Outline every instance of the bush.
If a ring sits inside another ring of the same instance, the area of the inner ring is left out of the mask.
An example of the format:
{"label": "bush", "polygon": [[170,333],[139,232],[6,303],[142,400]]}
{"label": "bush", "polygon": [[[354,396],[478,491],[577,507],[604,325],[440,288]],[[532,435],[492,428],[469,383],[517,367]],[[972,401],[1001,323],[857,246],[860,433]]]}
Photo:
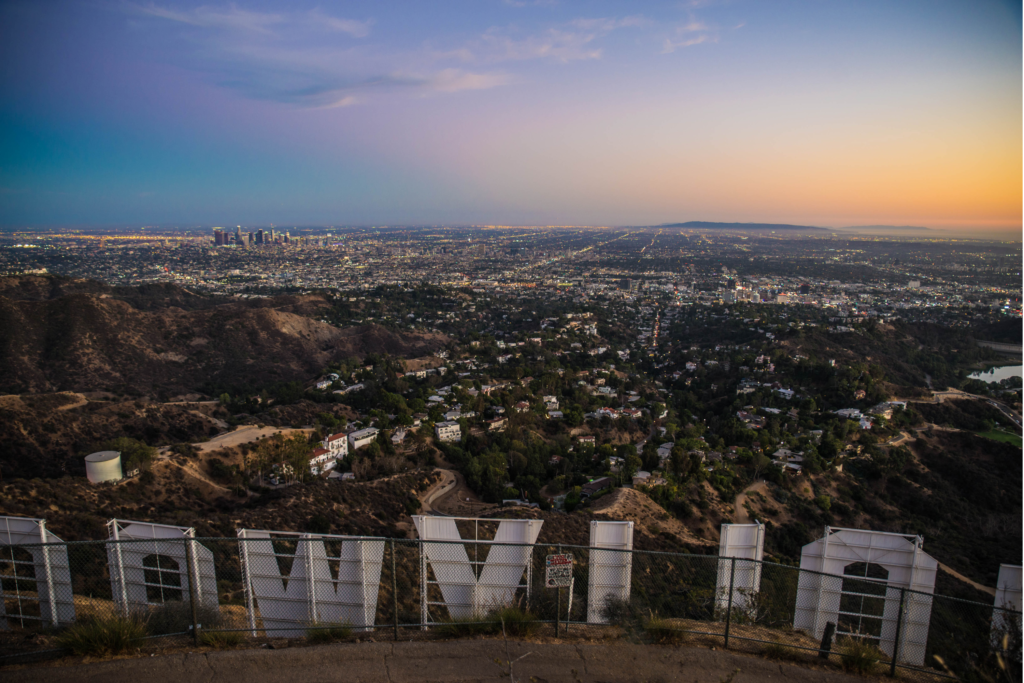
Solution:
{"label": "bush", "polygon": [[351,636],[352,632],[351,624],[343,623],[330,623],[307,629],[305,636],[307,641],[312,644],[324,644],[347,639]]}
{"label": "bush", "polygon": [[199,636],[199,643],[204,646],[217,648],[234,647],[242,644],[245,639],[242,633],[235,631],[209,631],[201,630]]}
{"label": "bush", "polygon": [[149,635],[146,622],[141,616],[135,614],[126,617],[120,616],[83,620],[71,626],[57,637],[58,645],[70,650],[74,655],[102,656],[118,654],[127,650],[137,641]]}
{"label": "bush", "polygon": [[866,640],[854,638],[848,638],[840,645],[839,650],[842,666],[845,671],[862,675],[869,675],[875,673],[881,669],[881,662],[886,656],[874,645]]}

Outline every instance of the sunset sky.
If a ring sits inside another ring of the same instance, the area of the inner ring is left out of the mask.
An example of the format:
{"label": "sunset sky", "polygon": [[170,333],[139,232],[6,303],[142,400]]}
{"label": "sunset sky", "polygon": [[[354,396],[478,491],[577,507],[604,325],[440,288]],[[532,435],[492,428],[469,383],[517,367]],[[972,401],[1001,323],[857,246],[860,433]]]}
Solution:
{"label": "sunset sky", "polygon": [[1022,31],[1020,2],[864,1],[600,2],[481,0],[470,2],[235,2],[6,0],[0,14],[0,225],[241,225],[523,224],[641,225],[692,220],[785,222],[838,227],[869,224],[915,225],[1022,237]]}

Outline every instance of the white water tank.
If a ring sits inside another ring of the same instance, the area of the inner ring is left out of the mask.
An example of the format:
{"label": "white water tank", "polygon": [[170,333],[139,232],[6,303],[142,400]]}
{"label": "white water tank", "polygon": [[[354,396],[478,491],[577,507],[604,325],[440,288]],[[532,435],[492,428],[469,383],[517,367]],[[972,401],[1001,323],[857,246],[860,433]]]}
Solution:
{"label": "white water tank", "polygon": [[85,456],[86,472],[89,482],[95,484],[110,481],[116,481],[123,478],[121,463],[120,452],[114,451],[101,451]]}

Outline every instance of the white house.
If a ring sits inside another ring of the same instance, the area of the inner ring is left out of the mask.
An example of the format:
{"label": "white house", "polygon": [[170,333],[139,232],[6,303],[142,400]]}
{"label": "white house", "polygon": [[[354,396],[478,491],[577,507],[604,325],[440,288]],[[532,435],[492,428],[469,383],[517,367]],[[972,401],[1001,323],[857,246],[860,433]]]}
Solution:
{"label": "white house", "polygon": [[327,436],[321,443],[322,447],[328,450],[332,458],[344,458],[348,453],[348,440],[346,434],[342,433],[338,433]]}
{"label": "white house", "polygon": [[347,436],[352,450],[356,450],[360,448],[368,445],[374,441],[379,431],[376,427],[371,427],[353,432]]}
{"label": "white house", "polygon": [[325,448],[316,448],[313,452],[309,460],[309,464],[310,470],[313,475],[318,475],[322,472],[333,469],[336,464],[336,460],[331,455],[329,450]]}
{"label": "white house", "polygon": [[461,440],[461,428],[458,422],[451,421],[438,423],[435,427],[437,438],[443,442],[452,442]]}

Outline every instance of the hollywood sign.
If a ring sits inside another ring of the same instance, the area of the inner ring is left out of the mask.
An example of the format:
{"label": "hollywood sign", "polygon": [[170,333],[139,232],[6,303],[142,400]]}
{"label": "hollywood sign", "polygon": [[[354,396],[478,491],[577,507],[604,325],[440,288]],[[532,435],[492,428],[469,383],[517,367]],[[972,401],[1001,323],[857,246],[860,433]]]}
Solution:
{"label": "hollywood sign", "polygon": [[[924,552],[920,536],[826,527],[824,536],[803,547],[793,626],[820,638],[830,622],[840,635],[868,637],[901,663],[923,665],[938,563]],[[237,533],[249,630],[298,637],[311,624],[347,623],[358,629],[374,629],[386,539],[378,538],[241,529]],[[423,628],[436,623],[431,608],[446,618],[471,618],[512,603],[520,594],[530,598],[534,549],[543,520],[507,520],[413,516],[420,541],[420,609]],[[110,520],[106,550],[113,601],[124,614],[192,596],[205,608],[219,610],[214,556],[190,528],[133,521]],[[45,528],[45,520],[0,516],[0,565],[17,592],[5,596],[0,583],[0,628],[11,628],[10,620],[33,619],[56,626],[76,619],[67,546]],[[586,624],[606,624],[605,608],[610,600],[629,601],[632,589],[633,522],[592,521],[590,526]],[[730,607],[756,616],[762,569],[764,525],[722,525],[715,598],[716,614],[721,619]],[[1021,567],[1004,565],[1000,569],[996,608],[1020,609]],[[498,524],[493,539],[463,538],[457,523]],[[38,603],[37,616],[5,613],[9,601]],[[993,631],[1006,626],[1006,615],[997,610],[993,618]],[[895,639],[897,623],[902,626],[898,653]],[[850,596],[858,597],[858,609],[849,609]],[[476,552],[486,545],[485,558],[478,561]],[[475,546],[473,560],[466,549]]]}

